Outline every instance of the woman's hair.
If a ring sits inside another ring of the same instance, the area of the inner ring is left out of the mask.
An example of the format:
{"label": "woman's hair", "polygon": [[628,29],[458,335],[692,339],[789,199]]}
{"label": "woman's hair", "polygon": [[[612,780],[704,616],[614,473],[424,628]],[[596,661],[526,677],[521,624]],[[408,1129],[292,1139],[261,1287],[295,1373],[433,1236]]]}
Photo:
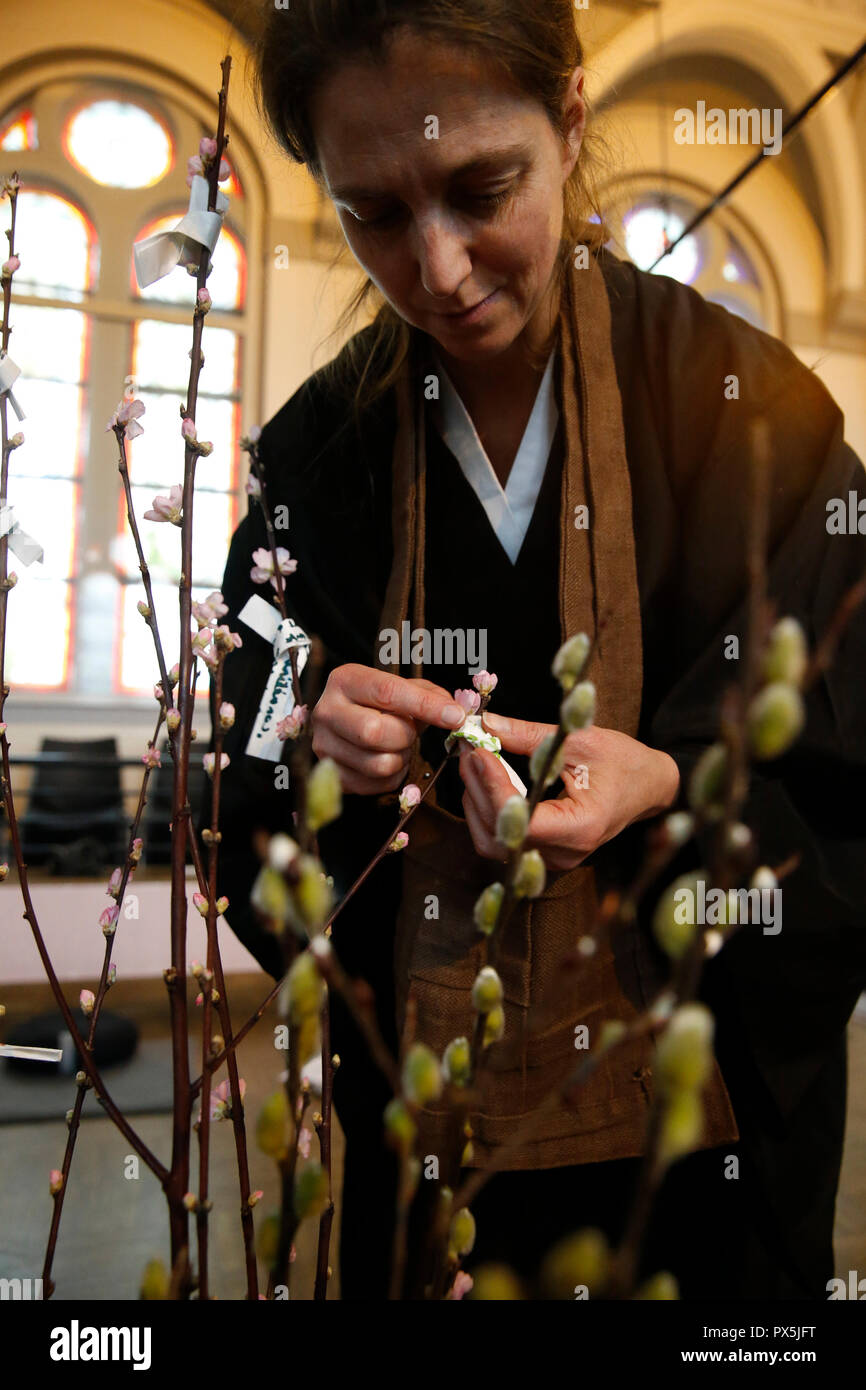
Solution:
{"label": "woman's hair", "polygon": [[[305,164],[322,191],[326,190],[311,123],[311,102],[320,85],[341,65],[351,60],[386,61],[388,42],[400,26],[464,48],[469,46],[500,67],[520,90],[542,105],[559,137],[565,138],[562,108],[572,73],[583,61],[583,49],[576,28],[573,0],[292,0],[288,11],[269,8],[255,48],[254,95],[262,118],[282,149],[296,162]],[[360,344],[352,338],[328,370],[335,379],[355,382],[354,408],[358,414],[392,386],[410,350],[412,330],[368,277],[345,306],[332,336],[342,335],[365,306],[379,307],[372,325],[372,339]],[[564,190],[563,229],[556,274],[561,277],[576,244],[583,242],[595,247],[607,239],[588,167],[593,163],[591,131]],[[343,245],[334,265],[347,253]]]}

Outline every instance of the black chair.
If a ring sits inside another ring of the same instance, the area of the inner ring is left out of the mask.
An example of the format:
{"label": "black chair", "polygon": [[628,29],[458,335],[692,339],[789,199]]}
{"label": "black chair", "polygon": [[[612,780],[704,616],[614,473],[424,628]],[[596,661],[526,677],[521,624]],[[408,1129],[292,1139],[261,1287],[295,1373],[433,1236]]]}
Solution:
{"label": "black chair", "polygon": [[22,845],[25,863],[45,866],[50,872],[67,876],[94,876],[124,860],[129,826],[124,810],[117,745],[114,737],[88,741],[43,739],[31,786],[26,812],[21,821]]}
{"label": "black chair", "polygon": [[[144,862],[149,865],[168,865],[171,861],[171,823],[173,811],[173,794],[174,766],[167,738],[161,747],[161,765],[151,776],[148,786],[148,799],[144,822]],[[206,784],[206,775],[202,762],[206,747],[193,745],[190,750],[188,782],[188,796],[194,819],[201,804]]]}

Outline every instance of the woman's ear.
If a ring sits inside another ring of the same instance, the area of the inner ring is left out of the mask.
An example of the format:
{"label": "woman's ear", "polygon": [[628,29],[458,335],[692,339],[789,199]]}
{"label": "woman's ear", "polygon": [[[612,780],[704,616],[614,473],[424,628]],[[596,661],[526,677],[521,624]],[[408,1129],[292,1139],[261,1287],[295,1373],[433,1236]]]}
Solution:
{"label": "woman's ear", "polygon": [[570,176],[576,164],[585,133],[586,119],[586,106],[583,94],[585,75],[583,67],[576,67],[572,74],[563,103],[565,146],[563,153],[563,171],[566,179]]}

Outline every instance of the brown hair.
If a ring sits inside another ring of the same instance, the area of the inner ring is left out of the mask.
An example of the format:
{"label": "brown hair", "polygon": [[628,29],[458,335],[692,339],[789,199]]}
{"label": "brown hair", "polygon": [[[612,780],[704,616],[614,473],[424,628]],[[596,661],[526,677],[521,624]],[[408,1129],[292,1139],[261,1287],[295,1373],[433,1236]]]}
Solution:
{"label": "brown hair", "polygon": [[[408,27],[462,47],[471,46],[502,68],[516,86],[543,106],[555,130],[564,139],[562,106],[573,70],[583,64],[583,48],[576,29],[573,0],[406,0],[292,0],[289,12],[270,8],[254,49],[255,69],[252,87],[260,114],[281,148],[296,162],[305,164],[320,188],[325,189],[310,118],[311,100],[322,83],[344,62],[354,59],[386,61],[388,41],[398,27]],[[378,307],[371,336],[362,345],[352,338],[328,370],[334,377],[356,382],[354,405],[357,413],[374,402],[394,383],[411,348],[412,330],[368,277],[344,308],[332,337],[347,331],[359,311],[369,303]],[[607,239],[588,167],[595,162],[585,139],[575,169],[565,186],[562,240],[556,271],[560,279],[576,244],[583,242],[595,247]],[[338,264],[348,252],[344,244],[333,264]],[[598,221],[587,221],[593,211]]]}

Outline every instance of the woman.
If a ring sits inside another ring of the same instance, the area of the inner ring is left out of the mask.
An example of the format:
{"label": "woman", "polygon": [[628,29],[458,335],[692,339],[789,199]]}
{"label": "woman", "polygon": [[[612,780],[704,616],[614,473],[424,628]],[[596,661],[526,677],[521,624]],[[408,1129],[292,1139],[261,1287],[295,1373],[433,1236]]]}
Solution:
{"label": "woman", "polygon": [[[529,841],[549,868],[545,895],[513,918],[502,951],[506,1036],[492,1051],[484,1113],[473,1116],[473,1162],[482,1167],[574,1062],[576,1030],[638,1013],[666,971],[649,933],[650,898],[633,927],[585,962],[564,1001],[559,963],[606,887],[632,881],[649,819],[681,803],[690,768],[718,732],[720,694],[732,679],[729,634],[744,636],[751,422],[770,419],[769,588],[780,613],[795,615],[815,642],[866,563],[863,538],[827,534],[826,502],[863,482],[833,400],[787,349],[667,278],[644,275],[601,250],[587,190],[582,56],[569,0],[406,0],[370,5],[302,0],[270,16],[257,55],[261,108],[287,154],[305,163],[335,207],[348,244],[382,307],[329,368],[313,375],[264,429],[260,445],[271,505],[288,504],[296,571],[286,585],[292,616],[327,647],[327,684],[313,711],[314,751],[338,762],[346,810],[319,843],[342,892],[393,828],[396,790],[432,775],[455,721],[452,692],[470,684],[466,660],[389,648],[392,632],[484,634],[486,665],[500,676],[489,726],[526,782],[528,755],[557,722],[561,692],[549,669],[560,642],[581,629],[595,638],[596,727],[570,737],[566,771],[534,813]],[[706,968],[703,993],[717,1015],[717,1065],[705,1092],[702,1147],[670,1170],[649,1231],[642,1270],[672,1269],[685,1297],[822,1297],[832,1270],[832,1219],[845,1121],[845,1026],[863,982],[864,816],[853,782],[866,761],[866,726],[854,692],[866,651],[861,613],[809,703],[809,725],[793,752],[754,775],[747,815],[767,864],[802,855],[786,884],[783,932],[744,928]],[[496,812],[514,788],[491,753],[462,751],[411,824],[409,849],[384,861],[338,919],[333,940],[348,969],[374,985],[381,1028],[395,1050],[409,981],[419,1002],[418,1035],[439,1050],[461,1031],[479,954],[470,910],[482,886],[497,876]],[[586,1086],[576,1106],[555,1109],[473,1203],[479,1236],[468,1266],[503,1258],[529,1279],[556,1238],[590,1224],[618,1240],[634,1183],[653,1086],[650,1043],[620,1049]],[[340,1262],[344,1298],[387,1294],[395,1162],[381,1141],[381,1113],[389,1094],[338,1000],[334,1000],[335,1102],[347,1139]],[[251,830],[286,828],[290,808],[274,787],[273,766],[244,755],[272,659],[267,643],[251,637],[225,674],[239,716],[228,742],[222,880],[234,928],[277,977],[280,956],[246,907],[256,865]],[[266,539],[255,509],[234,536],[223,588],[234,621],[251,594],[250,553]],[[421,1115],[422,1153],[446,1160],[446,1131],[434,1110]],[[408,1292],[423,1293],[424,1272],[413,1244]],[[671,872],[704,862],[693,845]]]}

